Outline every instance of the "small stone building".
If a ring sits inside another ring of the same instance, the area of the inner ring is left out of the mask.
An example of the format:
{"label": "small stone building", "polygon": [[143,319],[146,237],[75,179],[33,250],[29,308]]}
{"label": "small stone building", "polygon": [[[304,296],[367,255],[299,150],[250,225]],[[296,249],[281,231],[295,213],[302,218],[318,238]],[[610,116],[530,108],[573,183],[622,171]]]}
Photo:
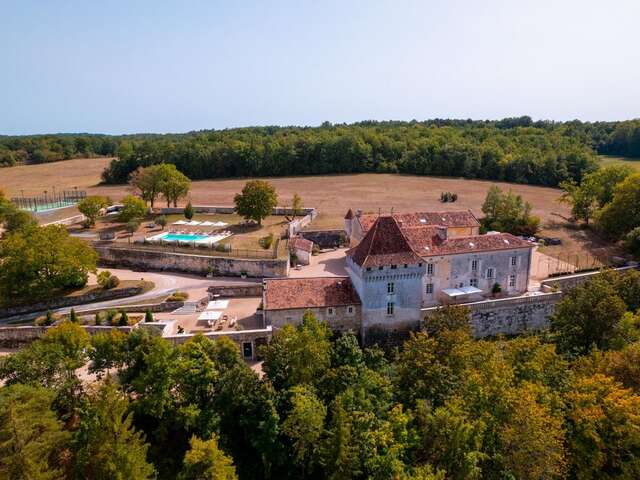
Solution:
{"label": "small stone building", "polygon": [[296,259],[295,263],[303,265],[309,265],[311,256],[313,249],[313,242],[298,236],[295,236],[289,239],[289,249],[291,256],[295,255]]}
{"label": "small stone building", "polygon": [[348,277],[319,277],[315,278],[293,278],[265,279],[263,283],[263,306],[265,325],[271,325],[275,330],[289,324],[300,324],[305,311],[309,310],[315,314],[316,318],[327,323],[332,330],[359,332],[361,324],[361,303],[357,293]]}

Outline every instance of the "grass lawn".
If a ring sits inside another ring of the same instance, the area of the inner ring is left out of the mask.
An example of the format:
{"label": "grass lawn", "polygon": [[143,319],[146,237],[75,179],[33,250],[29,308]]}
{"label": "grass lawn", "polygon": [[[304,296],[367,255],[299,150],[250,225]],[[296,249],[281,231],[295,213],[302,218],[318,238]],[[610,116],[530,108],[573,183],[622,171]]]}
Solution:
{"label": "grass lawn", "polygon": [[[137,287],[141,286],[143,289],[142,293],[148,292],[154,287],[154,283],[149,281],[133,280],[121,280],[118,286],[108,291],[115,292],[125,289]],[[82,288],[66,294],[65,297],[74,297],[89,294],[95,291],[103,291],[103,289],[97,285],[93,284],[89,284]]]}
{"label": "grass lawn", "polygon": [[615,156],[607,155],[599,155],[598,157],[600,161],[600,166],[621,165],[625,165],[630,167],[634,169],[635,171],[640,172],[640,158],[632,158]]}
{"label": "grass lawn", "polygon": [[[233,249],[249,249],[260,250],[259,239],[272,233],[276,239],[285,231],[287,223],[284,216],[270,216],[264,219],[261,226],[244,224],[244,218],[236,214],[195,214],[193,219],[199,221],[224,222],[228,225],[219,229],[231,231],[233,235],[220,243],[230,244]],[[169,228],[173,222],[185,219],[183,215],[177,214],[173,215],[167,215],[167,226],[165,230]]]}

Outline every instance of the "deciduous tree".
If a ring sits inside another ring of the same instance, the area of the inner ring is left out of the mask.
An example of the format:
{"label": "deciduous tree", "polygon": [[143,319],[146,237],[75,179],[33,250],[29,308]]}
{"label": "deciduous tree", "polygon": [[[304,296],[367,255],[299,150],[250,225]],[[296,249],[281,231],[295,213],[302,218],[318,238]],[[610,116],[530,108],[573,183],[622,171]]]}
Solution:
{"label": "deciduous tree", "polygon": [[237,194],[234,198],[237,213],[246,219],[255,220],[260,226],[263,219],[272,213],[273,208],[277,206],[277,196],[275,188],[268,182],[260,180],[253,180],[246,183],[241,193]]}

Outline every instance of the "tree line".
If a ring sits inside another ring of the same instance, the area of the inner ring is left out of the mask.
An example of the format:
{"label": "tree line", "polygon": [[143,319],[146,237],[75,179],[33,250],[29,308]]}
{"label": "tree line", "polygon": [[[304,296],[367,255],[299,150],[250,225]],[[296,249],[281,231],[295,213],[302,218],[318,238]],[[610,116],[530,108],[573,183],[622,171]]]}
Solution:
{"label": "tree line", "polygon": [[594,169],[594,152],[635,157],[640,157],[640,121],[608,122],[569,122],[533,121],[527,116],[493,121],[455,120],[437,119],[420,122],[364,122],[335,125],[326,122],[319,127],[258,127],[202,131],[168,135],[145,134],[114,136],[79,134],[0,137],[0,167],[22,162],[39,163],[83,156],[114,155],[120,157],[104,172],[103,180],[108,183],[124,183],[137,167],[161,163],[174,163],[181,172],[193,179],[252,176],[271,176],[369,172],[395,172],[428,175],[458,176],[554,186],[563,181],[579,181],[584,173]]}
{"label": "tree line", "polygon": [[[7,479],[30,478],[75,479],[93,478],[180,479],[388,479],[411,480],[480,479],[636,479],[640,474],[640,378],[637,367],[640,356],[640,272],[603,274],[570,292],[558,306],[549,331],[509,339],[473,340],[466,308],[444,307],[425,319],[424,326],[396,349],[362,348],[352,333],[334,334],[308,311],[300,325],[283,327],[261,351],[263,378],[242,361],[237,345],[225,337],[215,341],[199,335],[176,347],[140,328],[127,335],[117,331],[90,336],[79,326],[68,321],[50,329],[44,337],[13,355],[0,359],[0,379],[7,383],[0,390],[0,475]],[[87,383],[78,378],[77,369],[86,363],[99,380]]]}

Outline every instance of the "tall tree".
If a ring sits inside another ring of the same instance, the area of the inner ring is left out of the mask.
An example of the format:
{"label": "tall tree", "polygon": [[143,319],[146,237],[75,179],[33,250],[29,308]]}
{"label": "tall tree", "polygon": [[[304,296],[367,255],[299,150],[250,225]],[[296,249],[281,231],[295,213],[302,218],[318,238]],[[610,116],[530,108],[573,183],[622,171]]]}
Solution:
{"label": "tall tree", "polygon": [[74,435],[74,449],[76,453],[74,471],[78,479],[92,478],[98,480],[106,480],[151,479],[155,478],[155,468],[146,460],[148,445],[146,444],[142,434],[136,431],[132,423],[132,414],[128,412],[128,400],[112,380],[107,379],[90,395],[81,411],[79,428]]}
{"label": "tall tree", "polygon": [[273,208],[277,206],[277,194],[273,185],[268,182],[260,180],[253,180],[246,183],[241,193],[237,194],[234,198],[237,213],[247,219],[254,220],[260,225],[263,219],[272,214]]}
{"label": "tall tree", "polygon": [[32,227],[7,235],[0,244],[0,302],[11,303],[28,298],[32,301],[47,297],[66,289],[83,287],[88,279],[88,273],[96,270],[97,253],[82,240],[70,236],[64,227],[52,225],[44,227]]}
{"label": "tall tree", "polygon": [[291,440],[292,444],[295,462],[301,470],[301,478],[305,478],[305,474],[309,471],[309,467],[324,429],[324,422],[326,414],[326,408],[322,402],[308,386],[300,385],[291,388],[291,408],[282,426],[284,434]]}
{"label": "tall tree", "polygon": [[77,206],[78,210],[86,216],[85,227],[93,227],[100,211],[109,205],[110,201],[107,197],[101,196],[88,196],[79,202]]}
{"label": "tall tree", "polygon": [[55,395],[53,391],[21,384],[0,388],[0,477],[9,480],[52,480],[63,479],[63,454],[70,436],[63,428],[63,424],[57,419],[51,408]]}
{"label": "tall tree", "polygon": [[184,466],[182,471],[178,477],[179,480],[236,480],[237,478],[232,459],[227,456],[218,446],[217,438],[213,436],[208,440],[204,441],[195,436],[190,439],[190,448],[187,452],[184,459]]}

